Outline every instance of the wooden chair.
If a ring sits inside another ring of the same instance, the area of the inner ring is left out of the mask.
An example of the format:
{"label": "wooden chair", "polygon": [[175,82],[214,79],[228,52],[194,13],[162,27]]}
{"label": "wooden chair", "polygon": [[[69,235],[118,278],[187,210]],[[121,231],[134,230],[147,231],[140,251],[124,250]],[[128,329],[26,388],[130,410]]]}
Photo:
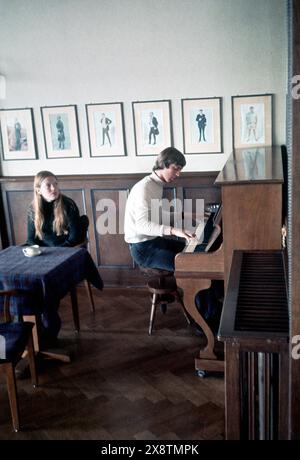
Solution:
{"label": "wooden chair", "polygon": [[149,327],[148,332],[151,336],[153,328],[156,310],[157,306],[160,305],[162,313],[166,313],[167,305],[177,300],[180,304],[183,310],[183,312],[188,324],[190,324],[190,321],[186,313],[182,298],[183,298],[183,293],[181,289],[177,287],[176,280],[172,272],[165,270],[150,268],[140,267],[139,267],[144,276],[148,277],[147,286],[152,298]]}
{"label": "wooden chair", "polygon": [[[76,247],[82,247],[87,249],[88,244],[87,233],[89,225],[89,219],[87,215],[83,215],[81,216],[80,216],[81,240],[82,242],[75,246]],[[90,281],[84,280],[84,282],[89,301],[90,305],[90,308],[93,313],[95,312],[95,306],[91,286],[89,282]]]}
{"label": "wooden chair", "polygon": [[0,373],[4,373],[6,378],[12,418],[13,427],[16,432],[20,430],[20,424],[19,409],[17,393],[15,373],[15,368],[26,348],[28,353],[31,376],[33,387],[37,386],[38,380],[36,369],[32,333],[33,323],[29,322],[23,322],[22,317],[18,315],[18,322],[12,322],[10,311],[10,301],[12,296],[18,296],[22,295],[20,290],[0,290],[0,296],[3,301],[3,316],[4,322],[0,322]]}

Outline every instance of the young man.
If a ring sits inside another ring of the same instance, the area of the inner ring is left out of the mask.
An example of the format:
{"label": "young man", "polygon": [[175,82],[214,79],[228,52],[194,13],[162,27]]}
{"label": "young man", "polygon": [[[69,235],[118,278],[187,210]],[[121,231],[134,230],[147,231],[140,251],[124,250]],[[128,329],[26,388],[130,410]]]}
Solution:
{"label": "young man", "polygon": [[[149,268],[156,268],[170,271],[174,271],[174,263],[175,255],[183,250],[185,242],[165,238],[165,236],[173,235],[190,241],[194,236],[191,232],[183,229],[174,227],[157,222],[154,216],[153,210],[158,201],[162,199],[164,185],[173,182],[180,174],[182,169],[186,163],[184,155],[179,151],[172,147],[168,147],[159,154],[154,165],[152,174],[147,176],[133,186],[130,193],[126,204],[125,215],[125,240],[129,245],[130,251],[133,258],[138,265]],[[153,211],[151,216],[151,206]]]}

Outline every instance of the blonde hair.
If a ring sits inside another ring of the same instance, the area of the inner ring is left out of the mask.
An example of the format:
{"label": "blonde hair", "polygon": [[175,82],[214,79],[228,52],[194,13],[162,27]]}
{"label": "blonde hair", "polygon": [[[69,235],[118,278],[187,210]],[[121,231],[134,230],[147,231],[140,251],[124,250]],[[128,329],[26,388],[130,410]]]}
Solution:
{"label": "blonde hair", "polygon": [[[46,178],[51,177],[55,178],[57,181],[57,178],[52,172],[48,171],[41,171],[37,173],[34,179],[34,198],[31,205],[31,211],[33,212],[33,216],[35,229],[35,236],[42,240],[43,238],[42,228],[44,223],[43,200],[42,195],[38,193],[42,183]],[[66,222],[67,222],[64,203],[64,196],[59,192],[59,197],[55,200],[54,205],[54,213],[53,230],[58,236],[64,234],[68,234],[67,229]]]}

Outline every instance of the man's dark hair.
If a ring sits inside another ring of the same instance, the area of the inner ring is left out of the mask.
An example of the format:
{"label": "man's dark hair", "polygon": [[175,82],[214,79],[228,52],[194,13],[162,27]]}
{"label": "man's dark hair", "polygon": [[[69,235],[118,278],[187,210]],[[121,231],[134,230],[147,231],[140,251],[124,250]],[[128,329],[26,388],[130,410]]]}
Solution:
{"label": "man's dark hair", "polygon": [[153,171],[160,169],[168,168],[171,164],[174,164],[178,166],[185,167],[186,163],[185,157],[180,151],[173,147],[169,147],[161,151],[157,158],[154,166],[153,167]]}

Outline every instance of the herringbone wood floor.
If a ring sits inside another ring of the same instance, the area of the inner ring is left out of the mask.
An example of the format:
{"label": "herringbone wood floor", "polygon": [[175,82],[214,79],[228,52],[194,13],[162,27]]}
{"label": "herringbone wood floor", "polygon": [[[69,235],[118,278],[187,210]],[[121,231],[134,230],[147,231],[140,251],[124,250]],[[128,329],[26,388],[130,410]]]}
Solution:
{"label": "herringbone wood floor", "polygon": [[65,298],[61,303],[60,312],[63,322],[60,336],[62,345],[72,353],[72,362],[68,364],[47,361],[42,364],[39,375],[40,383],[39,388],[33,389],[29,378],[18,378],[17,382],[23,431],[15,434],[12,429],[6,386],[2,375],[0,383],[0,439],[15,439],[34,440],[39,439],[150,440],[213,440],[224,439],[224,380],[222,374],[202,379],[196,376],[194,370],[194,359],[203,339],[196,335],[192,326],[188,327],[179,306],[171,304],[165,316],[158,310],[153,336],[149,337],[147,332],[150,309],[150,299],[148,293],[141,289],[106,289],[102,292],[93,291],[96,304],[96,314],[90,313],[85,290],[81,286],[78,290],[81,328],[79,336],[74,333],[69,299]]}

